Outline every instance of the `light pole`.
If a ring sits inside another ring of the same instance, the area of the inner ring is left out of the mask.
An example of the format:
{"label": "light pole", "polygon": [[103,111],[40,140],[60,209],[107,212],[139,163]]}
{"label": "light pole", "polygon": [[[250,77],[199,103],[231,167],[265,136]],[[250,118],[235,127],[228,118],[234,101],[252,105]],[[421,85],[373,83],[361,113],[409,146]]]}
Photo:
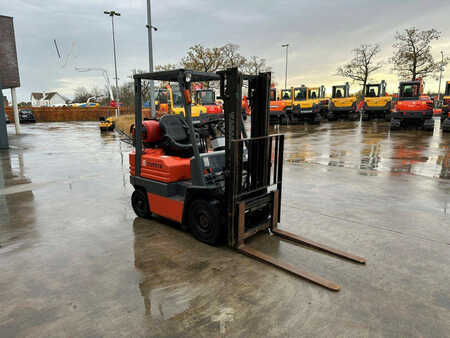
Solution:
{"label": "light pole", "polygon": [[285,71],[285,84],[284,89],[287,89],[287,78],[288,62],[288,52],[289,44],[285,44],[281,45],[282,48],[286,47],[286,54]]}
{"label": "light pole", "polygon": [[[151,21],[151,0],[147,0],[147,24],[146,26],[148,30],[148,38],[149,60],[149,71],[153,73],[153,56],[152,35],[152,29],[156,31],[158,31],[156,27],[152,26]],[[154,97],[154,81],[150,79],[150,94],[151,114],[152,118],[155,118],[156,116]]]}
{"label": "light pole", "polygon": [[442,61],[441,60],[440,71],[439,83],[438,98],[438,102],[442,101],[441,100],[441,94],[440,96],[441,86],[442,74],[443,70],[444,56],[443,51],[441,51]]}
{"label": "light pole", "polygon": [[116,117],[120,115],[120,96],[118,82],[117,68],[116,51],[115,39],[114,22],[114,16],[118,16],[122,15],[118,12],[114,11],[104,11],[104,14],[108,15],[111,17],[112,23],[112,28],[113,48],[114,57],[115,75],[115,79],[117,94],[117,102]]}

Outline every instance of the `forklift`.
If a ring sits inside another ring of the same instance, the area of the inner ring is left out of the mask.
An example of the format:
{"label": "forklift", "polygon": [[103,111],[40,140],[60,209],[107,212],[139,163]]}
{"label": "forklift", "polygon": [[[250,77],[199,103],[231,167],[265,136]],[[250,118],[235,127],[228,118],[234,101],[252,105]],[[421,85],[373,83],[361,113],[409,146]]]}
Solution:
{"label": "forklift", "polygon": [[[146,218],[155,214],[179,223],[183,229],[189,230],[200,241],[214,246],[224,242],[239,252],[267,263],[333,291],[339,291],[338,285],[321,277],[311,274],[250,247],[245,243],[255,234],[264,232],[278,236],[286,240],[320,250],[360,264],[365,264],[365,259],[306,239],[279,228],[281,208],[284,140],[284,134],[269,135],[269,94],[271,79],[271,73],[261,73],[257,75],[243,75],[236,67],[214,73],[199,72],[182,69],[139,74],[134,75],[135,97],[135,125],[133,135],[135,150],[130,153],[130,182],[135,189],[131,198],[131,204],[137,216]],[[181,98],[186,115],[165,115],[158,119],[142,121],[142,80],[176,82],[181,90]],[[195,82],[212,82],[220,82],[220,97],[224,103],[224,118],[216,121],[211,120],[201,123],[194,124],[191,114],[191,84]],[[252,113],[249,136],[246,131],[241,113],[243,79],[248,81],[248,96]],[[220,132],[216,132],[215,124],[219,126]]]}
{"label": "forklift", "polygon": [[392,97],[386,94],[386,83],[383,79],[380,83],[374,84],[366,84],[364,91],[364,98],[363,103],[361,109],[362,121],[368,121],[372,119],[383,119],[386,121],[390,121],[391,117],[390,110],[391,112],[391,105]]}
{"label": "forklift", "polygon": [[332,86],[332,96],[329,102],[329,107],[327,116],[329,121],[334,121],[340,119],[347,119],[351,121],[359,120],[360,115],[357,109],[357,98],[354,96],[350,96],[350,87],[348,81],[343,85],[338,85]]}

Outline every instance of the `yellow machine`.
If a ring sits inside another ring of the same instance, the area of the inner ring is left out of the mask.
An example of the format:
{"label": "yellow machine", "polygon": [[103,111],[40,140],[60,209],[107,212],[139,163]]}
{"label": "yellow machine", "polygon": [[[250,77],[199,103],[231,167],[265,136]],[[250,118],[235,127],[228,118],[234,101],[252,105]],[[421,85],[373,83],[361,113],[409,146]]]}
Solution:
{"label": "yellow machine", "polygon": [[367,121],[376,118],[381,118],[390,121],[390,117],[391,105],[392,97],[386,94],[386,83],[383,79],[380,83],[376,84],[367,84],[364,91],[364,100],[360,112],[362,116],[362,120]]}
{"label": "yellow machine", "polygon": [[[172,86],[167,86],[164,88],[160,88],[156,90],[155,101],[155,110],[164,113],[185,115],[184,103],[183,100],[183,95],[178,87]],[[207,108],[199,104],[194,103],[191,108],[192,117],[200,117],[200,115],[207,113]]]}
{"label": "yellow machine", "polygon": [[99,119],[99,125],[100,131],[110,131],[114,130],[115,126],[115,122],[113,117],[107,117],[109,118],[101,117]]}
{"label": "yellow machine", "polygon": [[357,100],[356,96],[350,96],[350,87],[347,81],[344,85],[338,85],[332,87],[332,96],[329,101],[328,118],[329,121],[333,121],[338,119],[359,120],[360,114],[357,108]]}
{"label": "yellow machine", "polygon": [[325,97],[325,86],[321,85],[323,86],[317,87],[306,87],[306,98],[300,102],[301,114],[304,115],[306,114],[305,118],[311,120],[318,122],[318,118],[326,117],[326,113],[328,112],[328,103],[329,99]]}

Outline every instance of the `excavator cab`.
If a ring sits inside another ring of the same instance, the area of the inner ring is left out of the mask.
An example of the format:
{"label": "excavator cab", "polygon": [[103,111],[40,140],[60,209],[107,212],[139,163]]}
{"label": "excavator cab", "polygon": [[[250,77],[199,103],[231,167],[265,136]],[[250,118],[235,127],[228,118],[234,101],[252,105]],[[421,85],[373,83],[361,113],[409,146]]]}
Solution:
{"label": "excavator cab", "polygon": [[418,99],[422,93],[421,90],[421,83],[418,81],[410,81],[408,82],[401,82],[399,86],[399,99],[407,99],[411,100]]}
{"label": "excavator cab", "polygon": [[356,96],[350,96],[350,87],[348,82],[343,85],[338,85],[332,86],[332,96],[329,102],[328,108],[328,112],[327,116],[329,121],[333,121],[339,119],[346,119],[354,121],[359,119],[360,113],[356,106],[357,100]]}
{"label": "excavator cab", "polygon": [[223,114],[223,110],[221,105],[216,102],[216,95],[214,90],[212,89],[200,89],[195,91],[195,103],[206,108],[207,114],[211,114],[218,115]]}
{"label": "excavator cab", "polygon": [[366,84],[364,91],[364,100],[360,104],[360,112],[362,116],[362,121],[367,121],[378,118],[383,119],[386,121],[390,121],[390,115],[392,97],[387,95],[386,94],[386,83],[383,79],[380,83],[372,84]]}
{"label": "excavator cab", "polygon": [[[130,182],[135,189],[131,197],[132,206],[138,217],[149,217],[153,214],[178,222],[183,229],[190,230],[198,240],[211,245],[224,243],[242,253],[277,267],[333,291],[339,291],[339,285],[304,271],[249,246],[247,241],[257,233],[270,233],[292,242],[308,246],[362,264],[366,263],[365,259],[309,240],[293,234],[279,228],[281,212],[284,142],[284,134],[269,135],[269,92],[272,74],[244,75],[235,67],[215,73],[196,72],[182,69],[134,75],[135,99],[135,128],[132,133],[135,150],[130,153]],[[165,115],[161,119],[142,121],[142,82],[146,80],[176,82],[179,86],[186,115]],[[217,81],[220,86],[220,95],[224,102],[224,119],[197,124],[193,123],[191,108],[191,88],[192,82]],[[241,113],[242,89],[244,79],[248,81],[248,95],[252,112],[249,134],[245,128]],[[220,149],[209,146],[217,139],[222,140]]]}

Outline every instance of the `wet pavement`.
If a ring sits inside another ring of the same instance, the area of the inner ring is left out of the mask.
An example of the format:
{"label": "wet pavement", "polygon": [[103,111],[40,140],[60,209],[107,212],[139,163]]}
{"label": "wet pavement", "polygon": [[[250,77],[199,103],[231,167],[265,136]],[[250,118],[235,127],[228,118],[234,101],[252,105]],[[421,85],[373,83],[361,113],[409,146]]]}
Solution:
{"label": "wet pavement", "polygon": [[367,122],[339,122],[317,126],[287,126],[279,129],[287,134],[281,223],[283,228],[298,234],[367,257],[368,266],[361,266],[263,235],[251,240],[250,245],[308,271],[316,273],[339,284],[342,291],[333,293],[223,247],[216,248],[200,243],[172,223],[159,219],[146,220],[135,217],[129,202],[132,190],[128,176],[128,146],[114,133],[100,134],[96,122],[25,125],[22,137],[11,136],[12,149],[0,153],[0,337],[200,336],[211,337],[223,335],[253,337],[271,336],[446,337],[450,329],[450,198],[449,155],[450,135],[443,135],[436,125],[434,133],[413,130],[390,132],[387,123]]}

